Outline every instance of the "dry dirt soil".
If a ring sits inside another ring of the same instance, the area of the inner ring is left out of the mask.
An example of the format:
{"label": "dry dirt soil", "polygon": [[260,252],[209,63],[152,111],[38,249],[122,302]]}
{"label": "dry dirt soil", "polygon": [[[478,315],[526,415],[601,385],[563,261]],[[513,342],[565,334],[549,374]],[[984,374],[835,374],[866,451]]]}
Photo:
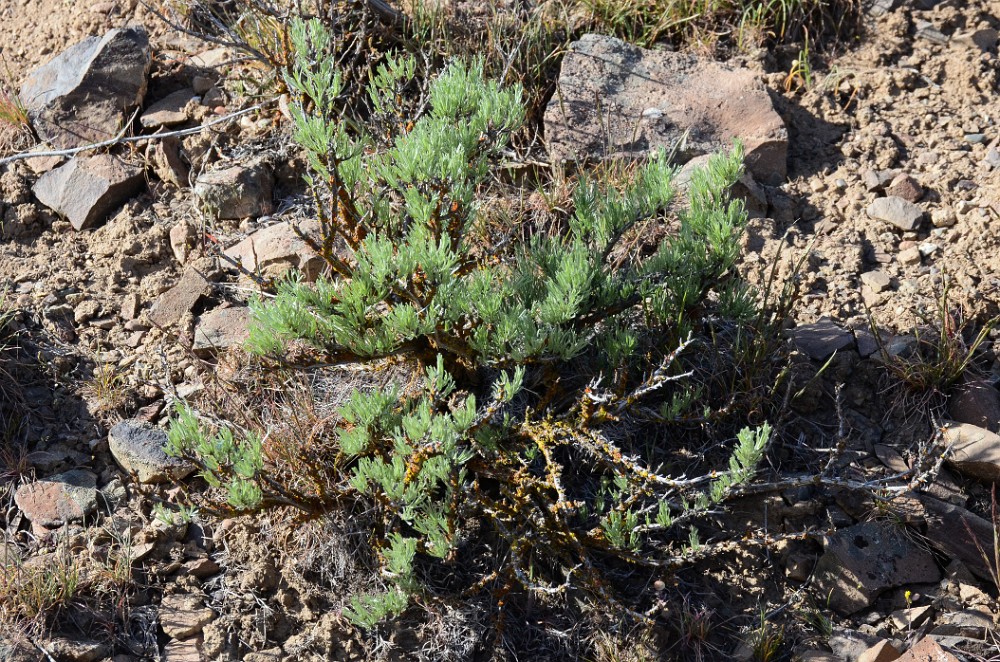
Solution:
{"label": "dry dirt soil", "polygon": [[[107,430],[118,419],[137,417],[163,423],[168,400],[221,389],[215,378],[234,376],[226,356],[208,361],[189,352],[195,316],[215,307],[246,301],[250,287],[207,257],[201,264],[216,277],[211,293],[172,330],[148,324],[143,315],[183,272],[171,243],[170,229],[186,223],[196,232],[195,257],[301,211],[300,167],[282,114],[268,110],[183,140],[194,170],[267,151],[275,167],[277,212],[271,217],[207,226],[189,187],[169,185],[151,170],[147,188],[94,229],[77,232],[35,200],[30,188],[37,175],[25,161],[0,168],[0,290],[4,308],[13,312],[25,362],[33,363],[19,395],[31,406],[24,426],[27,455],[7,460],[10,479],[0,495],[8,513],[0,540],[31,564],[53,566],[66,548],[84,566],[114,545],[114,535],[94,536],[92,529],[130,533],[136,550],[129,588],[101,614],[63,612],[56,630],[17,653],[0,645],[0,659],[245,660],[489,659],[490,621],[472,609],[426,614],[417,624],[372,634],[356,631],[339,613],[345,587],[359,570],[337,539],[350,523],[325,521],[294,529],[272,518],[164,524],[154,517],[153,504],[173,497],[172,487],[137,489],[107,451]],[[866,332],[873,324],[889,342],[941,318],[941,300],[946,294],[949,324],[978,323],[1000,312],[1000,77],[996,43],[983,48],[968,35],[1000,26],[1000,1],[904,2],[890,12],[867,18],[867,32],[837,57],[816,56],[808,79],[792,80],[769,54],[744,62],[764,78],[790,131],[789,181],[766,192],[762,214],[751,222],[743,267],[749,278],[765,284],[775,264],[778,283],[797,277],[802,297],[788,328],[826,318],[859,335],[854,345],[834,356],[818,379],[809,380],[825,362],[796,355],[804,395],[793,405],[779,457],[792,466],[815,466],[840,442],[842,474],[862,480],[904,468],[918,446],[928,441],[947,406],[946,396],[918,399],[893,384]],[[929,630],[892,620],[899,611],[931,605],[940,625],[949,614],[975,610],[992,626],[999,613],[994,584],[950,563],[919,503],[912,536],[942,570],[940,582],[895,587],[853,616],[839,616],[809,578],[824,548],[821,534],[767,548],[739,550],[679,573],[676,586],[685,597],[676,622],[710,621],[706,635],[671,631],[671,646],[645,659],[753,659],[746,641],[764,614],[785,635],[776,659],[803,659],[808,651],[834,651],[841,659],[856,659],[842,640],[891,639],[904,647]],[[149,97],[160,98],[202,74],[236,82],[240,65],[223,60],[201,68],[193,58],[214,46],[174,32],[134,0],[81,2],[61,0],[0,0],[0,43],[7,86],[13,90],[30,70],[84,37],[135,21],[148,27],[155,53]],[[749,500],[719,526],[767,526],[776,533],[814,528],[826,530],[903,517],[869,496],[807,489]],[[81,466],[94,472],[107,499],[94,520],[49,532],[20,518],[11,496],[18,485]],[[526,646],[508,659],[597,659],[641,659],[642,645],[580,642],[571,625],[539,620],[524,624]],[[866,214],[867,206],[886,192],[909,197],[926,213],[923,225],[905,233]],[[947,474],[936,483],[936,494],[984,514],[986,486]],[[972,660],[1000,656],[985,631],[956,627],[954,645]],[[991,387],[1000,374],[989,337],[976,365]],[[171,618],[199,622],[191,634],[162,624]],[[7,132],[7,150],[28,146],[28,137]],[[139,162],[149,156],[138,146],[125,155]],[[235,86],[226,87],[235,109]]]}

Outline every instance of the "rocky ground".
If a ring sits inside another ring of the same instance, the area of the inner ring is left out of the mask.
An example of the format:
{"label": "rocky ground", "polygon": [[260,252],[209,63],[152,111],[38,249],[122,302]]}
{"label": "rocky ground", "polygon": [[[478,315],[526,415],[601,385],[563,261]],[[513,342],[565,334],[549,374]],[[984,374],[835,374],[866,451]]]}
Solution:
{"label": "rocky ground", "polygon": [[[549,152],[532,154],[532,161],[644,151],[685,135],[693,157],[738,135],[748,144],[750,176],[741,189],[753,214],[743,269],[760,286],[797,280],[801,299],[787,328],[802,393],[792,401],[775,460],[791,470],[825,465],[842,481],[745,499],[719,526],[811,534],[764,547],[734,551],[678,573],[687,608],[676,643],[656,654],[594,647],[596,659],[979,660],[1000,657],[989,484],[1000,477],[1000,369],[990,332],[952,391],[918,397],[901,382],[915,382],[956,366],[933,352],[948,350],[960,358],[985,320],[1000,312],[1000,69],[997,52],[1000,1],[881,0],[870,10],[857,47],[792,76],[765,52],[725,65],[640,51],[599,38],[574,47],[544,119]],[[27,407],[3,450],[4,562],[0,598],[14,609],[11,587],[27,572],[80,573],[96,590],[88,609],[63,609],[56,629],[21,646],[16,632],[0,633],[0,658],[24,660],[196,660],[447,659],[472,659],[488,626],[463,613],[437,615],[419,631],[366,634],[351,628],[337,610],[352,564],[332,541],[336,521],[290,528],[278,517],[243,520],[163,515],[188,469],[163,456],[163,424],[172,401],[219,395],[241,375],[237,346],[245,336],[254,281],[233,266],[268,277],[294,267],[314,277],[323,264],[290,229],[291,221],[310,227],[300,161],[279,103],[251,101],[240,95],[250,74],[236,52],[177,33],[136,2],[78,3],[0,1],[0,37],[10,90],[20,90],[36,132],[51,147],[66,149],[120,135],[123,107],[140,106],[133,135],[193,130],[186,135],[132,142],[110,152],[17,160],[0,166],[0,288],[10,341],[19,348],[18,397]],[[887,480],[876,491],[853,488],[905,472],[946,446],[952,451],[918,491]],[[86,89],[111,60],[128,72],[103,107]],[[60,98],[49,98],[60,65],[84,76]],[[604,91],[603,109],[566,117],[564,106],[593,99],[592,84]],[[724,81],[737,109],[717,111],[703,99]],[[6,155],[32,146],[30,135],[7,128]],[[91,35],[67,62],[39,67]],[[761,656],[768,637],[778,642],[773,657]],[[677,91],[667,87],[680,70],[687,78]],[[598,53],[608,70],[586,70]],[[618,75],[625,61],[643,76]]]}

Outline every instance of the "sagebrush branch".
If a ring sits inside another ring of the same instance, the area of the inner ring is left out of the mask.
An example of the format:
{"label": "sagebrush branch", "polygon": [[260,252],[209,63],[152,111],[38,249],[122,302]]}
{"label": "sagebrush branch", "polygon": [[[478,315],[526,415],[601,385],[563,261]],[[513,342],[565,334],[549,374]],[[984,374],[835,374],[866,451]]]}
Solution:
{"label": "sagebrush branch", "polygon": [[121,134],[111,139],[74,148],[59,150],[24,152],[0,159],[0,166],[21,160],[59,156],[72,156],[87,151],[124,144],[139,143],[153,141],[171,137],[182,137],[199,133],[205,129],[225,123],[237,118],[263,109],[277,101],[277,97],[248,108],[233,112],[206,123],[190,128],[161,133],[136,136],[125,136]]}

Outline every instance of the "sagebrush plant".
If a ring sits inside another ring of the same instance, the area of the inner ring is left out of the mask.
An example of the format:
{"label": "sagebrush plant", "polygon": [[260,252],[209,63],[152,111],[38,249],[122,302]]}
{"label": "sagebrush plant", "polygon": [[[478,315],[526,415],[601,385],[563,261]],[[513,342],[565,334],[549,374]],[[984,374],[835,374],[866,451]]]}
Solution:
{"label": "sagebrush plant", "polygon": [[[294,276],[279,283],[273,297],[256,301],[249,350],[282,364],[370,363],[374,369],[392,361],[414,367],[408,385],[355,391],[339,411],[336,434],[278,448],[264,435],[222,422],[210,424],[186,406],[177,408],[169,434],[169,452],[195,461],[208,483],[226,491],[230,512],[285,505],[316,515],[354,503],[370,516],[370,544],[382,566],[386,590],[354,598],[349,616],[367,627],[419,600],[432,601],[446,589],[434,582],[434,566],[469,561],[461,570],[464,591],[491,590],[501,603],[512,590],[551,596],[580,591],[641,616],[606,580],[610,567],[640,568],[668,574],[702,550],[697,519],[731,498],[753,479],[772,433],[767,423],[740,431],[720,459],[697,477],[680,476],[669,430],[686,416],[690,355],[716,351],[711,339],[747,325],[758,313],[752,293],[735,271],[745,219],[743,205],[727,193],[741,173],[743,152],[739,144],[694,174],[685,205],[674,208],[673,168],[663,153],[655,154],[622,185],[586,178],[578,184],[564,232],[491,240],[474,231],[480,211],[478,194],[495,171],[509,137],[524,121],[521,89],[486,80],[481,62],[451,62],[431,81],[422,111],[407,120],[396,113],[415,69],[412,59],[388,57],[372,78],[368,93],[379,134],[368,134],[340,112],[342,81],[335,65],[322,57],[330,37],[319,21],[298,21],[290,27],[295,56],[286,77],[293,99],[294,137],[307,153],[322,233],[310,243],[328,262],[328,273],[312,284]],[[650,251],[621,252],[622,238],[655,224],[674,221],[678,228]]]}

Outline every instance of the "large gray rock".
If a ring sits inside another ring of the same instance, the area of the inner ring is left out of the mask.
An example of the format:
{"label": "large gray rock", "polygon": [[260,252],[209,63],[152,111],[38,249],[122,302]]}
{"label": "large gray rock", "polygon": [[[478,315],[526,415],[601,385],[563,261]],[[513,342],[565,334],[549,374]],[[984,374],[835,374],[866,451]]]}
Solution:
{"label": "large gray rock", "polygon": [[814,576],[819,595],[829,596],[829,606],[838,613],[848,615],[868,607],[884,591],[890,588],[911,584],[935,582],[940,579],[940,572],[930,552],[917,546],[903,532],[899,526],[883,522],[865,522],[840,530],[825,539],[825,553],[819,560]]}
{"label": "large gray rock", "polygon": [[143,169],[126,163],[116,157],[104,153],[87,157],[75,157],[63,165],[42,175],[31,189],[40,202],[68,219],[76,230],[88,229],[104,219],[109,213],[141,190],[145,182]]}
{"label": "large gray rock", "polygon": [[45,527],[57,527],[69,522],[78,521],[97,510],[97,502],[96,475],[86,470],[73,470],[23,485],[15,492],[14,501],[24,514],[32,523]]}
{"label": "large gray rock", "polygon": [[41,138],[57,148],[72,148],[113,138],[119,132],[128,112],[141,104],[147,88],[147,78],[152,56],[146,31],[141,26],[111,30],[102,37],[92,36],[76,44],[30,74],[21,86],[20,99],[25,105],[34,128]]}
{"label": "large gray rock", "polygon": [[828,318],[822,318],[817,322],[796,327],[792,332],[793,341],[797,349],[812,359],[822,361],[830,357],[833,353],[853,346],[855,339],[851,332],[841,327]]}
{"label": "large gray rock", "polygon": [[888,196],[874,200],[866,210],[869,217],[890,223],[897,228],[904,231],[911,231],[916,229],[922,220],[924,213],[920,207],[902,198],[894,196]]}
{"label": "large gray rock", "polygon": [[544,119],[546,140],[550,157],[556,162],[617,157],[641,158],[655,148],[677,149],[680,160],[730,147],[735,137],[743,140],[747,150],[747,168],[758,182],[777,185],[786,177],[788,140],[786,127],[773,106],[770,97],[754,72],[685,54],[644,50],[608,36],[588,34],[572,44],[564,59],[556,91],[546,109]]}
{"label": "large gray rock", "polygon": [[[291,222],[282,222],[255,232],[230,248],[225,250],[225,255],[252,273],[267,277],[281,277],[291,269],[297,269],[307,280],[314,281],[325,265],[325,261],[295,232]],[[311,221],[299,225],[301,231],[309,236],[319,238],[319,222]]]}
{"label": "large gray rock", "polygon": [[198,177],[194,187],[194,192],[208,212],[218,219],[237,219],[262,216],[272,213],[274,208],[272,198],[274,180],[270,169],[266,164],[258,162],[247,166],[238,165],[205,173]]}
{"label": "large gray rock", "polygon": [[120,466],[128,472],[135,475],[141,483],[157,483],[181,479],[193,472],[194,467],[180,459],[166,455],[165,448],[168,440],[165,432],[142,421],[132,419],[120,422],[111,428],[108,439],[110,452]]}

